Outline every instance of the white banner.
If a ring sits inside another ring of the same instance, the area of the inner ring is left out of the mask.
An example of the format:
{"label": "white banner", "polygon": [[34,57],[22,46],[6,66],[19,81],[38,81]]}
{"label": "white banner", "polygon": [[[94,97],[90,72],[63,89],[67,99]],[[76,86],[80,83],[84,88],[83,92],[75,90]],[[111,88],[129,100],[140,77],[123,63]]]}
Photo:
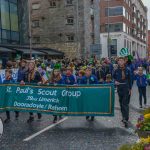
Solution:
{"label": "white banner", "polygon": [[[12,74],[13,79],[16,81],[17,81],[18,73],[18,69],[11,69],[13,73]],[[0,76],[2,80],[2,83],[5,79],[5,69],[1,70],[0,71]]]}

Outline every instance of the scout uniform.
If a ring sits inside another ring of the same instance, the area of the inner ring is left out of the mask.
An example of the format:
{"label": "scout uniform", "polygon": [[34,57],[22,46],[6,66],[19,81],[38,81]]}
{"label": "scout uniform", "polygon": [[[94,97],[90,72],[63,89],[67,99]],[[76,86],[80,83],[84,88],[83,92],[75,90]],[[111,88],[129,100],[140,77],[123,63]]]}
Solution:
{"label": "scout uniform", "polygon": [[121,68],[120,66],[114,73],[114,80],[118,82],[119,84],[118,83],[117,88],[119,99],[121,110],[122,115],[123,119],[122,122],[124,123],[125,127],[128,127],[129,113],[129,97],[128,99],[129,95],[129,91],[131,90],[132,86],[132,82],[130,70],[126,67]]}

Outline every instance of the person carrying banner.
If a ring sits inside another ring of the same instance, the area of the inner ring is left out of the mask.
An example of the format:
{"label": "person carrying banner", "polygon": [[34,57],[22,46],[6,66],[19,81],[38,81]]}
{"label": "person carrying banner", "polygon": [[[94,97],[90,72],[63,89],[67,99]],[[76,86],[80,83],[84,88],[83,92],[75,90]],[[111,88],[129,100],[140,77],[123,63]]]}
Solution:
{"label": "person carrying banner", "polygon": [[66,85],[74,85],[75,83],[75,78],[73,74],[72,75],[72,70],[69,66],[66,70],[66,75],[64,77],[64,81]]}
{"label": "person carrying banner", "polygon": [[[59,69],[54,69],[51,76],[49,83],[51,84],[58,85],[56,84],[60,85],[65,84],[64,80]],[[56,123],[58,119],[57,115],[52,115],[54,116],[53,123]],[[62,117],[63,116],[59,115],[59,119],[62,119]]]}
{"label": "person carrying banner", "polygon": [[[85,77],[83,79],[82,84],[86,84],[89,85],[94,84],[98,84],[98,80],[96,76],[92,74],[92,68],[91,67],[87,67],[85,74]],[[90,118],[90,116],[86,116],[86,120],[89,120]],[[94,116],[91,116],[91,121],[94,121]]]}
{"label": "person carrying banner", "polygon": [[118,66],[119,66],[117,70],[115,70],[113,77],[114,77],[115,83],[116,84],[119,98],[119,101],[121,109],[122,117],[123,117],[122,122],[124,123],[125,127],[128,127],[129,113],[129,101],[128,103],[129,98],[128,97],[130,93],[131,95],[132,82],[130,70],[125,66],[125,61],[123,57],[120,57],[118,60]]}
{"label": "person carrying banner", "polygon": [[[8,84],[15,83],[14,79],[12,77],[12,70],[10,69],[6,69],[5,72],[5,81],[4,79],[3,84]],[[10,112],[8,111],[6,111],[6,117],[7,117],[4,122],[5,123],[9,123],[10,121]],[[17,120],[19,116],[19,112],[17,111],[15,111],[15,116]]]}
{"label": "person carrying banner", "polygon": [[[42,80],[40,73],[36,70],[36,67],[34,62],[30,62],[28,65],[28,74],[26,80],[25,78],[25,82],[35,84],[36,83],[37,84],[41,84]],[[32,112],[28,113],[30,114],[29,119],[28,118],[27,123],[30,123],[34,121],[34,117]],[[36,114],[38,115],[38,119],[41,119],[42,115],[40,113]],[[20,84],[24,85],[25,83],[22,81]]]}
{"label": "person carrying banner", "polygon": [[21,83],[19,82],[24,81],[25,81],[27,74],[26,61],[25,60],[21,60],[20,64],[18,65],[20,66],[18,71],[17,82]]}

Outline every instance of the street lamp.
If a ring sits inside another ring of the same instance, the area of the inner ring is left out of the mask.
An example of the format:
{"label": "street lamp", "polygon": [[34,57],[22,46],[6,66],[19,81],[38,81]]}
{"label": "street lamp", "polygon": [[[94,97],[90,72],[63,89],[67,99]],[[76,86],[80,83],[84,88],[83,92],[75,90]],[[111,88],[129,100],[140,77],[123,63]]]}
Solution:
{"label": "street lamp", "polygon": [[29,39],[30,53],[30,61],[32,58],[32,38],[31,25],[31,9],[30,0],[28,0],[28,6],[29,12],[28,10],[29,14]]}
{"label": "street lamp", "polygon": [[109,0],[108,0],[107,7],[108,7],[108,11],[107,16],[108,14],[107,19],[107,23],[108,21],[107,26],[108,30],[107,28],[108,32],[108,37],[107,41],[108,51],[108,57],[110,57],[111,56],[110,51],[110,41],[109,43],[110,39],[109,41],[110,37],[110,33],[109,28],[110,28],[109,23]]}

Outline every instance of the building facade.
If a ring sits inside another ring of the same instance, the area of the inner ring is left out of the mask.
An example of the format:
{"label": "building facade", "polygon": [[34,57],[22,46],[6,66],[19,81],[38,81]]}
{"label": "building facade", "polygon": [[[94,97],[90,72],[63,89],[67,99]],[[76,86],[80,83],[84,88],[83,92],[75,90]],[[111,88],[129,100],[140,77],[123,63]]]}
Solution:
{"label": "building facade", "polygon": [[98,44],[100,44],[100,34],[99,36],[100,28],[99,3],[99,0],[31,0],[30,8],[31,10],[31,22],[32,31],[31,29],[32,39],[32,45],[33,45],[37,47],[42,47],[53,48],[61,51],[65,53],[66,56],[71,58],[76,57],[88,57],[91,53],[91,45]]}
{"label": "building facade", "polygon": [[0,0],[0,25],[1,23],[0,30],[0,44],[23,44],[26,42],[28,42],[28,12],[27,1],[25,0]]}
{"label": "building facade", "polygon": [[148,27],[147,18],[147,9],[143,4],[141,0],[101,0],[100,3],[100,35],[102,46],[102,57],[115,56],[119,56],[119,51],[123,48],[128,48],[131,55],[134,55],[135,57],[139,56],[143,58],[146,57],[147,53],[147,31]]}

